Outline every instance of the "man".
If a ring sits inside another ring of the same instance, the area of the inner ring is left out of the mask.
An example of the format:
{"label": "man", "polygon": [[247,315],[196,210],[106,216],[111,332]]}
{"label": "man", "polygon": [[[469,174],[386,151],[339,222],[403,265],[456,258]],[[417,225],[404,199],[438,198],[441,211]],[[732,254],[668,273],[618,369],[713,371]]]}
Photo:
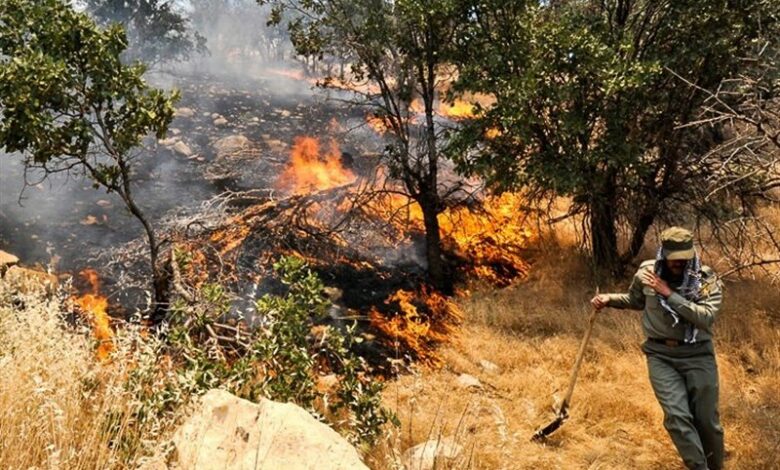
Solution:
{"label": "man", "polygon": [[598,311],[605,307],[643,310],[642,326],[647,340],[641,347],[647,358],[650,381],[656,396],[664,412],[664,425],[686,465],[690,469],[720,470],[724,462],[723,430],[719,422],[718,403],[718,374],[712,341],[712,327],[721,305],[721,285],[711,269],[702,265],[694,248],[692,232],[679,227],[671,227],[661,234],[662,241],[656,259],[642,262],[626,294],[604,294],[595,296],[590,302]]}

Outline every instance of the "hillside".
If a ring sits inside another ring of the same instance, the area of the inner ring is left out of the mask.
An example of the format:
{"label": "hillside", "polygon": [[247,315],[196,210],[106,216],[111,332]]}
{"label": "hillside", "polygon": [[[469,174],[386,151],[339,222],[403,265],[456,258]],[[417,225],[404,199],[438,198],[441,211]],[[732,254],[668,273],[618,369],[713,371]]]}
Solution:
{"label": "hillside", "polygon": [[[661,424],[663,415],[651,391],[640,346],[639,312],[608,310],[599,315],[574,396],[570,420],[543,445],[530,442],[531,433],[553,417],[553,403],[562,396],[588,312],[586,301],[595,288],[587,282],[587,268],[570,249],[540,255],[528,280],[505,289],[481,288],[460,301],[466,320],[451,343],[439,350],[444,362],[440,368],[417,366],[388,383],[382,401],[399,416],[400,427],[386,426],[385,434],[374,448],[364,448],[366,464],[376,469],[399,468],[408,462],[408,449],[429,441],[441,441],[441,446],[458,445],[461,450],[437,461],[436,468],[579,469],[676,469],[683,468]],[[158,449],[187,411],[142,426],[140,435],[127,436],[128,449],[111,444],[123,436],[124,426],[106,432],[107,423],[131,419],[133,390],[122,384],[134,360],[144,367],[142,350],[131,354],[130,362],[106,363],[98,359],[89,340],[89,329],[65,329],[59,303],[45,300],[44,290],[20,295],[18,284],[0,281],[0,336],[4,345],[0,375],[0,467],[5,468],[122,468],[129,462],[140,462]],[[727,281],[725,306],[717,325],[717,349],[721,378],[721,412],[726,434],[728,468],[749,469],[780,468],[776,451],[780,438],[780,395],[780,332],[772,325],[777,319],[778,292],[761,281]],[[121,351],[131,352],[126,339],[116,341]],[[461,377],[463,373],[475,377],[479,383]]]}
{"label": "hillside", "polygon": [[[423,370],[397,379],[385,392],[385,401],[398,412],[403,426],[385,448],[371,454],[381,463],[413,445],[432,439],[451,437],[464,448],[458,459],[439,468],[574,469],[679,469],[683,467],[662,425],[663,415],[650,387],[644,355],[639,348],[642,338],[638,312],[606,309],[598,318],[574,394],[570,420],[544,445],[529,442],[533,431],[553,418],[552,402],[562,399],[588,314],[587,301],[596,289],[587,280],[587,271],[573,253],[551,254],[536,262],[529,281],[504,290],[481,290],[463,302],[466,322],[455,343],[444,350],[445,364],[441,370]],[[716,348],[721,380],[721,415],[726,434],[727,469],[780,469],[780,427],[780,331],[776,327],[780,297],[775,287],[758,281],[726,282],[724,308],[716,327]],[[464,373],[477,377],[483,386],[478,389],[459,386],[458,377]],[[482,360],[494,363],[499,370],[492,372],[479,365]]]}

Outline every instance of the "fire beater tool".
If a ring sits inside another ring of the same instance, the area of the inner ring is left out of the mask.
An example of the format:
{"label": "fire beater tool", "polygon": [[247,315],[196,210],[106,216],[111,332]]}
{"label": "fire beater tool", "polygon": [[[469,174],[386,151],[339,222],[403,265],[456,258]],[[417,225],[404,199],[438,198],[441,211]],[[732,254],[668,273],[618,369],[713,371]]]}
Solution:
{"label": "fire beater tool", "polygon": [[586,348],[590,338],[597,313],[599,313],[594,308],[589,317],[584,337],[583,337],[570,378],[567,392],[556,414],[556,417],[548,424],[535,432],[531,440],[536,442],[540,442],[557,430],[569,417],[568,411],[579,371]]}

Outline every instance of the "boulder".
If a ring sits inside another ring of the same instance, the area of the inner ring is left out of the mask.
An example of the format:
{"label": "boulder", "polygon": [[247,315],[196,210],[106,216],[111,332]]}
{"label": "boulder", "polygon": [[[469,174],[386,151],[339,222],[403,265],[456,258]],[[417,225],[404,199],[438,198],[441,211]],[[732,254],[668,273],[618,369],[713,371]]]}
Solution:
{"label": "boulder", "polygon": [[456,442],[454,438],[449,437],[438,439],[433,439],[417,445],[409,449],[404,453],[403,460],[405,468],[417,470],[432,470],[436,468],[450,468],[453,463],[462,453],[463,447]]}
{"label": "boulder", "polygon": [[256,404],[239,398],[223,390],[212,390],[203,396],[197,409],[175,432],[172,443],[175,448],[175,468],[198,470],[223,469],[279,469],[283,468],[328,470],[333,469],[368,469],[361,461],[357,452],[346,440],[328,426],[320,422],[303,409],[291,403],[279,403],[264,399]]}
{"label": "boulder", "polygon": [[233,158],[241,155],[241,153],[247,150],[251,147],[251,143],[248,138],[241,134],[236,134],[218,140],[214,145],[214,152],[215,150],[217,160],[224,160]]}

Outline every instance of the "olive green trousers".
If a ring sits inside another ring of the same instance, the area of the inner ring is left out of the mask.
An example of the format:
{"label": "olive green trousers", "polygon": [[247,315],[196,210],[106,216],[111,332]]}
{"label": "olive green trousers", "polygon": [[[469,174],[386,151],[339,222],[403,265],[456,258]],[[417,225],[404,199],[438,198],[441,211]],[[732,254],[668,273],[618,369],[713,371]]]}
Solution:
{"label": "olive green trousers", "polygon": [[718,371],[712,341],[707,341],[691,345],[685,345],[673,347],[648,341],[641,346],[647,357],[649,376],[654,392],[664,412],[664,425],[684,462],[689,469],[721,470],[723,466],[724,450],[724,431],[719,422],[718,401],[719,388],[718,381]]}

